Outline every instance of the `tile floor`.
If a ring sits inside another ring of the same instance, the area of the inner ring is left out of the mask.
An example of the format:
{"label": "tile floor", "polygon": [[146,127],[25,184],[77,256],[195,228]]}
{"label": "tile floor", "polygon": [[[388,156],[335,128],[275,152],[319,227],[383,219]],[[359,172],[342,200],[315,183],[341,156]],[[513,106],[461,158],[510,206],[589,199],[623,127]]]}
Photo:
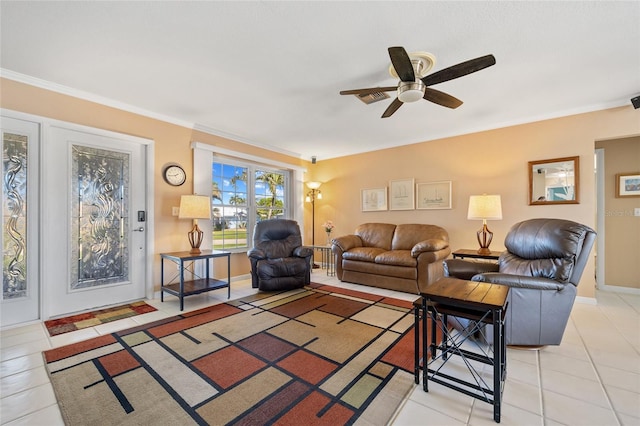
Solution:
{"label": "tile floor", "polygon": [[[561,345],[537,351],[508,350],[508,377],[505,386],[501,425],[640,425],[640,296],[597,292],[597,305],[576,303]],[[0,332],[0,425],[63,425],[62,419],[44,366],[41,351],[177,314],[178,299],[168,295],[163,304],[158,300],[149,301],[158,311],[49,338],[41,322]],[[421,386],[416,386],[396,415],[392,425],[494,425],[491,405],[430,382],[428,393],[423,392]],[[340,282],[320,270],[313,273],[313,281],[386,295],[407,300],[414,300],[416,296]],[[214,292],[185,298],[186,309],[190,310],[225,301],[226,291]],[[249,280],[232,282],[232,299],[254,292]]]}

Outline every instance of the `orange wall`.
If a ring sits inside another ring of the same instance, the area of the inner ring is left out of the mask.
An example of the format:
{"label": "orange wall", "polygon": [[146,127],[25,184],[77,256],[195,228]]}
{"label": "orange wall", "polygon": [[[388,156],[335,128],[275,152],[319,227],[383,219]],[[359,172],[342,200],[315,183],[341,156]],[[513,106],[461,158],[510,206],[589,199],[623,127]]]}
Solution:
{"label": "orange wall", "polygon": [[[349,233],[360,223],[375,221],[397,223],[431,223],[440,225],[449,231],[453,249],[477,247],[475,233],[481,226],[480,222],[466,220],[468,197],[473,194],[496,193],[502,196],[503,220],[489,222],[489,227],[495,234],[492,249],[501,249],[504,237],[512,223],[532,217],[556,217],[572,219],[595,228],[595,207],[593,157],[595,141],[640,134],[639,113],[630,106],[510,127],[318,162],[315,166],[302,160],[175,125],[0,78],[0,106],[7,109],[152,139],[155,143],[155,253],[185,249],[185,235],[191,224],[171,216],[171,207],[178,205],[180,195],[192,192],[191,177],[184,186],[175,188],[164,183],[161,174],[164,164],[175,161],[185,168],[189,177],[192,173],[191,142],[197,141],[275,160],[308,167],[307,180],[322,181],[323,199],[316,202],[316,237],[320,243],[326,239],[320,225],[326,220],[333,220],[336,225],[334,236]],[[360,189],[388,186],[389,179],[415,178],[416,183],[446,180],[453,181],[453,209],[373,212],[360,212]],[[527,206],[527,161],[576,155],[581,156],[580,205]],[[594,297],[594,262],[590,262],[578,290],[579,296]],[[247,274],[249,267],[245,254],[233,255],[232,276]],[[311,236],[311,206],[305,202],[305,236],[308,244]],[[154,283],[159,281],[159,255],[154,255]],[[620,241],[630,250],[637,249],[631,241]]]}
{"label": "orange wall", "polygon": [[[319,162],[309,166],[310,179],[322,182],[323,199],[316,203],[316,235],[324,235],[320,226],[325,220],[332,220],[336,226],[334,236],[351,233],[357,225],[364,222],[423,223],[438,224],[449,231],[452,249],[477,247],[476,232],[483,224],[479,221],[470,221],[466,219],[469,195],[478,194],[498,194],[502,196],[503,220],[489,221],[488,226],[495,234],[491,248],[497,250],[504,249],[503,240],[511,225],[519,221],[535,217],[553,217],[571,219],[595,228],[595,212],[594,145],[597,140],[640,134],[640,112],[629,106],[504,128]],[[446,180],[452,180],[452,210],[428,210],[361,212],[360,201],[360,189],[388,187],[389,180],[414,178],[416,183]],[[528,161],[565,157],[580,155],[580,204],[528,206]],[[580,296],[595,297],[595,252],[594,248],[591,261],[584,273],[578,292]],[[625,250],[639,250],[637,241],[626,240],[616,242]]]}

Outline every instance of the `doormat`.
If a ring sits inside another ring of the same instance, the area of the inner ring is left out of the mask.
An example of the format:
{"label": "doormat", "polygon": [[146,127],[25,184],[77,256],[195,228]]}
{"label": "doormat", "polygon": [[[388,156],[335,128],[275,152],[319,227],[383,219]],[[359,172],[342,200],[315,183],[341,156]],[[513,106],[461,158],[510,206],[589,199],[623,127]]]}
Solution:
{"label": "doormat", "polygon": [[411,302],[328,286],[311,284],[305,288],[278,293],[258,293],[235,300],[44,352],[45,363],[66,425],[100,424],[105,425],[174,424],[294,425],[387,424],[414,387],[414,318]]}
{"label": "doormat", "polygon": [[50,336],[53,336],[90,327],[150,312],[158,310],[142,301],[137,302],[75,315],[67,317],[50,320],[44,322],[46,328]]}

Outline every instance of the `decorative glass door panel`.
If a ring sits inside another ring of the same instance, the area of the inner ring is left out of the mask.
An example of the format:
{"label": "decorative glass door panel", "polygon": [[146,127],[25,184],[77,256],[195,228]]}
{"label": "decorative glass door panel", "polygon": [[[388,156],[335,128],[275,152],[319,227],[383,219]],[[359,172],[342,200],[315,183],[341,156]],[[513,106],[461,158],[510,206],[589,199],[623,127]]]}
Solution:
{"label": "decorative glass door panel", "polygon": [[27,237],[27,178],[28,156],[28,136],[9,133],[3,133],[3,166],[2,170],[3,180],[3,215],[2,219],[3,243],[3,289],[2,296],[3,300],[25,297],[28,291],[27,280],[27,249],[26,245]]}
{"label": "decorative glass door panel", "polygon": [[38,246],[39,228],[38,219],[39,211],[38,173],[39,163],[38,158],[40,138],[40,125],[34,122],[17,119],[3,115],[1,119],[2,135],[0,143],[2,154],[2,215],[0,236],[3,256],[2,265],[3,286],[0,295],[0,321],[3,326],[13,325],[25,322],[40,319],[40,295]]}
{"label": "decorative glass door panel", "polygon": [[129,154],[75,145],[72,148],[72,170],[71,177],[72,247],[70,288],[74,290],[129,281],[129,261],[128,257],[129,235],[129,168],[130,158]]}

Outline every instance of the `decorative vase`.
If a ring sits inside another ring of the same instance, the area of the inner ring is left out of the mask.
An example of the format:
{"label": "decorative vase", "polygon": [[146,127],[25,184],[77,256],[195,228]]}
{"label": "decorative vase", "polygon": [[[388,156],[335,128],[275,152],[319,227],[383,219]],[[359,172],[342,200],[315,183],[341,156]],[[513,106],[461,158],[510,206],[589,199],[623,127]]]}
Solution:
{"label": "decorative vase", "polygon": [[327,236],[327,245],[331,245],[331,231],[328,231],[326,232]]}

